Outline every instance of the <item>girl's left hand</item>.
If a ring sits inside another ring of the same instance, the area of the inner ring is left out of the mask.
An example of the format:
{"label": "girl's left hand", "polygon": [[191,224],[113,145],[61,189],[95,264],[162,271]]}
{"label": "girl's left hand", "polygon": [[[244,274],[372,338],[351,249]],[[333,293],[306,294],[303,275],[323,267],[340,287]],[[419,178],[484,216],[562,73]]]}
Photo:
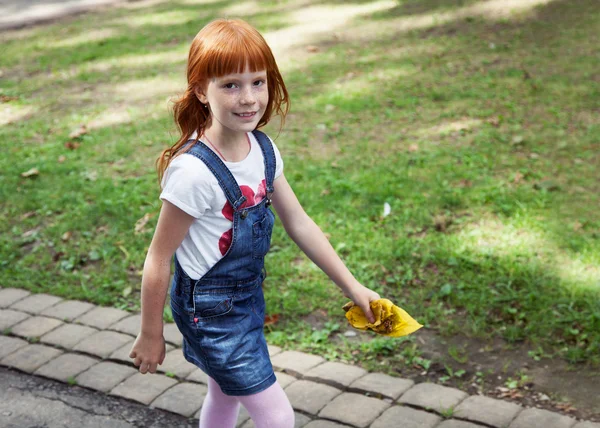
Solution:
{"label": "girl's left hand", "polygon": [[376,300],[380,299],[379,294],[368,288],[359,283],[357,283],[354,287],[344,293],[344,295],[353,301],[355,305],[359,306],[371,324],[376,321],[370,307],[370,302]]}

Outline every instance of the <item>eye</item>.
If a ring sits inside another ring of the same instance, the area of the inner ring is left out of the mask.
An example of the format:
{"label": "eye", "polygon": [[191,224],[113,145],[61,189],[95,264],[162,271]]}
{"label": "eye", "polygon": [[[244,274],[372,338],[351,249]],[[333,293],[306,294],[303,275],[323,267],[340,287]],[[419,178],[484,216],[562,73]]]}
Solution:
{"label": "eye", "polygon": [[230,89],[234,89],[236,86],[236,84],[234,83],[227,83],[223,85],[223,88]]}
{"label": "eye", "polygon": [[265,79],[261,79],[259,80],[258,80],[254,82],[254,86],[261,86],[265,84],[266,84],[266,80]]}

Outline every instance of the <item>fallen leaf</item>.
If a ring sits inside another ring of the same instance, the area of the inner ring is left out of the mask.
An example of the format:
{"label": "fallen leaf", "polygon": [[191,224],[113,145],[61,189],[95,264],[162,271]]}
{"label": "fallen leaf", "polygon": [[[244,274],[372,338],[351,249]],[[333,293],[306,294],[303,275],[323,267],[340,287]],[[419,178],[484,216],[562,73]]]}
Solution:
{"label": "fallen leaf", "polygon": [[71,231],[67,231],[61,236],[61,240],[63,241],[67,241],[72,237],[72,233]]}
{"label": "fallen leaf", "polygon": [[576,221],[573,226],[573,230],[576,231],[578,231],[582,229],[583,225],[583,224],[578,221]]}
{"label": "fallen leaf", "polygon": [[514,183],[518,184],[522,182],[524,177],[524,175],[522,173],[518,172],[516,172],[513,180],[514,182]]}
{"label": "fallen leaf", "polygon": [[321,196],[328,195],[331,193],[329,189],[323,189],[320,194]]}
{"label": "fallen leaf", "polygon": [[72,150],[74,150],[81,146],[79,142],[71,141],[69,141],[64,144],[64,145],[67,149]]}
{"label": "fallen leaf", "polygon": [[272,315],[266,315],[264,321],[264,326],[274,325],[274,324],[278,322],[280,315],[278,314],[274,314]]}
{"label": "fallen leaf", "polygon": [[69,138],[72,139],[74,139],[79,137],[85,134],[87,134],[88,131],[86,126],[85,125],[81,125],[80,127],[73,131],[69,134]]}
{"label": "fallen leaf", "polygon": [[31,168],[31,169],[22,173],[21,172],[21,176],[27,178],[27,177],[31,177],[39,175],[39,170],[36,168]]}
{"label": "fallen leaf", "polygon": [[20,219],[22,220],[35,216],[37,214],[36,211],[30,211],[21,215]]}
{"label": "fallen leaf", "polygon": [[142,233],[144,228],[152,216],[150,213],[146,213],[145,215],[136,222],[135,227],[134,229],[136,234]]}
{"label": "fallen leaf", "polygon": [[129,286],[125,288],[122,293],[123,297],[127,297],[131,294],[132,290],[132,288],[133,287]]}
{"label": "fallen leaf", "polygon": [[391,207],[389,203],[387,202],[385,202],[384,205],[382,217],[384,218],[388,216],[391,212]]}
{"label": "fallen leaf", "polygon": [[63,155],[59,156],[57,160],[59,163],[63,163],[66,159],[67,158]]}
{"label": "fallen leaf", "polygon": [[306,49],[307,51],[312,53],[319,52],[320,48],[318,46],[312,45],[310,45],[306,47]]}
{"label": "fallen leaf", "polygon": [[371,309],[375,318],[374,322],[370,323],[360,307],[351,302],[344,305],[342,309],[346,312],[345,316],[349,322],[354,328],[362,330],[371,330],[382,335],[392,337],[399,337],[408,335],[424,327],[411,317],[407,312],[395,305],[389,299],[379,299],[370,302]]}
{"label": "fallen leaf", "polygon": [[408,151],[411,152],[417,152],[419,150],[419,146],[416,144],[412,144],[408,147]]}

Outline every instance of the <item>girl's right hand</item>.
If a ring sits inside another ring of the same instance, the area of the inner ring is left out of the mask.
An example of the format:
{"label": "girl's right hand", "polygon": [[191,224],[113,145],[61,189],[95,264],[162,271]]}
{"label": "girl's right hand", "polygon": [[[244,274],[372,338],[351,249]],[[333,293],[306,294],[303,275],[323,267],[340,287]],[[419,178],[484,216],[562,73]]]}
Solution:
{"label": "girl's right hand", "polygon": [[148,372],[155,373],[158,365],[163,363],[166,351],[164,337],[162,334],[156,336],[152,336],[140,332],[135,341],[130,352],[129,357],[133,359],[134,365],[139,368],[139,373],[144,374]]}

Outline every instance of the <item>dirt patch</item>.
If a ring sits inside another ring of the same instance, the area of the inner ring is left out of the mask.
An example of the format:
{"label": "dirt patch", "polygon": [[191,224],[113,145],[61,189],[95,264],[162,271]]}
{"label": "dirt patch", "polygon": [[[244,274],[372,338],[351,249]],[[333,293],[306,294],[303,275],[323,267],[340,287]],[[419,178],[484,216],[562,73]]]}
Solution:
{"label": "dirt patch", "polygon": [[[516,403],[528,407],[542,408],[576,418],[600,422],[600,368],[581,365],[570,365],[565,361],[547,358],[535,361],[529,353],[535,350],[526,344],[510,344],[499,338],[487,340],[474,339],[463,336],[443,337],[431,329],[422,329],[413,335],[423,357],[432,362],[427,370],[416,364],[409,365],[400,363],[392,357],[380,357],[377,362],[378,370],[419,382],[432,382],[459,389],[473,395],[483,395]],[[369,341],[376,337],[372,334],[359,332],[353,336],[355,330],[343,324],[341,333],[335,333],[329,338],[334,345],[343,346],[342,336],[351,343],[360,343]],[[311,325],[314,330],[322,330],[331,319],[325,311],[319,310],[304,317],[303,321]],[[357,357],[357,365],[366,365]],[[454,373],[461,376],[449,376],[449,370]]]}

